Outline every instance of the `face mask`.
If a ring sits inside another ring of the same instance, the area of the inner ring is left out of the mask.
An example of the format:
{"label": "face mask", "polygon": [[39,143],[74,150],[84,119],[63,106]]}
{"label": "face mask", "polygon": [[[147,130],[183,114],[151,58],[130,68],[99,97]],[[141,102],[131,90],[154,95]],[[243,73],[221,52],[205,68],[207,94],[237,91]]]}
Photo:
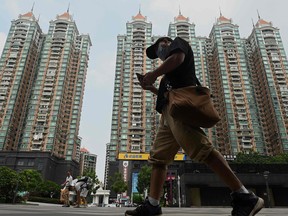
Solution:
{"label": "face mask", "polygon": [[169,50],[167,49],[170,47],[163,47],[159,45],[158,49],[156,55],[157,53],[158,58],[160,58],[163,62],[165,60]]}

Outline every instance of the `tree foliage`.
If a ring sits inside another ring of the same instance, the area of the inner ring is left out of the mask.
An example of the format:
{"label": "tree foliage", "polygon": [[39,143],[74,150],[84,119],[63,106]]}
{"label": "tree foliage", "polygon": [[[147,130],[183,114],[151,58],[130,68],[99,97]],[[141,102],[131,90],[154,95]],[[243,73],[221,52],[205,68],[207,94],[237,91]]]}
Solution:
{"label": "tree foliage", "polygon": [[42,188],[42,182],[43,182],[41,174],[37,171],[32,169],[26,169],[28,170],[24,170],[19,173],[19,177],[20,181],[19,188],[20,191],[29,191],[30,194],[39,192]]}
{"label": "tree foliage", "polygon": [[53,181],[43,180],[41,175],[38,171],[30,169],[25,170],[17,172],[8,167],[2,166],[0,169],[0,202],[10,203],[13,202],[14,196],[16,197],[16,201],[19,201],[19,194],[26,192],[25,194],[42,197],[50,197],[51,193],[55,197],[59,197],[61,187]]}
{"label": "tree foliage", "polygon": [[91,178],[92,179],[93,187],[92,189],[91,187],[91,192],[96,193],[96,192],[100,187],[100,182],[97,176],[95,171],[88,170],[84,170],[83,172],[83,176],[86,176]]}
{"label": "tree foliage", "polygon": [[241,153],[237,154],[236,158],[237,159],[233,161],[233,163],[240,164],[287,164],[288,162],[288,155],[287,153],[274,156],[270,156],[262,155],[256,152],[257,153],[248,153],[250,154]]}
{"label": "tree foliage", "polygon": [[138,191],[140,194],[144,194],[144,192],[146,189],[149,190],[150,184],[151,173],[152,169],[151,166],[145,165],[141,168],[141,169],[138,175],[138,180],[137,187],[136,187]]}
{"label": "tree foliage", "polygon": [[0,168],[0,202],[4,202],[7,203],[12,202],[14,196],[14,192],[17,184],[17,173],[13,170],[7,167],[3,166],[1,167]]}
{"label": "tree foliage", "polygon": [[112,190],[117,194],[125,192],[128,188],[128,186],[126,182],[125,182],[121,173],[117,172],[111,177],[110,176],[110,180],[112,184],[111,185],[111,190]]}
{"label": "tree foliage", "polygon": [[57,198],[55,197],[60,197],[60,193],[61,187],[60,185],[52,181],[46,180],[45,180],[40,183],[40,187],[38,192],[34,192],[35,195],[41,197],[52,197],[50,196]]}

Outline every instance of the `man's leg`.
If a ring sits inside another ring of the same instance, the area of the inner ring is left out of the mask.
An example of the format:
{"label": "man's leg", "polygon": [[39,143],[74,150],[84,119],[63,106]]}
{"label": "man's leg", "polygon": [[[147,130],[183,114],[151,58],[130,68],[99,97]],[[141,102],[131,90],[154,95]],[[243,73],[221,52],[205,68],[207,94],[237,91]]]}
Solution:
{"label": "man's leg", "polygon": [[152,166],[152,170],[150,184],[150,191],[149,196],[154,199],[156,200],[160,200],[161,194],[165,180],[167,171],[167,166],[165,165],[157,165],[153,164]]}
{"label": "man's leg", "polygon": [[213,150],[209,155],[203,162],[217,175],[218,175],[223,182],[232,190],[231,196],[233,200],[232,203],[233,208],[232,212],[232,216],[236,216],[240,215],[247,216],[254,216],[258,212],[264,207],[264,202],[262,198],[258,197],[253,193],[249,192],[243,185],[231,169],[229,165],[222,155],[217,151]]}
{"label": "man's leg", "polygon": [[77,190],[76,193],[77,200],[76,203],[76,207],[75,205],[76,209],[78,207],[80,207],[81,200],[80,195],[80,190]]}
{"label": "man's leg", "polygon": [[173,118],[164,112],[164,114],[176,140],[183,149],[188,156],[195,161],[204,162],[232,191],[231,195],[232,199],[232,204],[233,208],[232,212],[232,216],[252,216],[254,215],[263,208],[264,203],[263,199],[248,191],[234,173],[222,155],[217,151],[213,147],[211,143],[205,133],[199,128],[189,127],[191,126],[183,124],[180,122],[174,121]]}
{"label": "man's leg", "polygon": [[165,179],[166,175],[166,165],[154,165],[153,163],[152,168],[150,183],[150,193],[149,191],[148,201],[146,198],[143,204],[139,205],[136,209],[132,210],[128,210],[125,212],[125,216],[154,216],[162,215],[162,210],[160,206],[159,207],[159,202],[161,193]]}
{"label": "man's leg", "polygon": [[233,191],[238,191],[243,185],[231,169],[227,162],[224,158],[218,151],[214,150],[212,150],[208,157],[203,161],[214,173],[218,175],[225,184]]}
{"label": "man's leg", "polygon": [[160,126],[157,133],[156,139],[154,142],[152,150],[150,152],[149,162],[152,164],[152,169],[150,183],[150,189],[149,193],[148,200],[146,199],[143,204],[139,206],[134,210],[128,210],[125,212],[125,216],[141,216],[146,215],[155,216],[162,215],[162,210],[159,205],[160,199],[161,194],[165,180],[167,169],[167,165],[165,164],[170,164],[173,160],[175,155],[179,149],[179,145],[175,140],[171,131],[168,125],[164,124],[164,120],[165,119],[161,118]]}

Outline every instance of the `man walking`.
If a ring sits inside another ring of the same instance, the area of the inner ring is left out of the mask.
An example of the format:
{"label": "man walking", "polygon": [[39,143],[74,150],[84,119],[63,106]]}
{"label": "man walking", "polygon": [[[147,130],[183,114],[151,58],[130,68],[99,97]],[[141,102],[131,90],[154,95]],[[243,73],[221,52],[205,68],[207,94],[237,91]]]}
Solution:
{"label": "man walking", "polygon": [[67,175],[65,181],[60,185],[64,186],[63,197],[64,201],[64,205],[61,207],[70,207],[69,195],[70,195],[69,193],[72,189],[72,182],[73,178],[70,172],[68,170]]}
{"label": "man walking", "polygon": [[[263,208],[264,201],[253,193],[249,192],[233,172],[224,158],[213,146],[202,129],[194,127],[190,125],[176,120],[171,117],[167,110],[167,106],[168,102],[166,96],[169,88],[180,88],[190,86],[194,86],[198,83],[195,73],[195,69],[193,52],[189,44],[184,40],[177,36],[174,40],[168,37],[161,37],[145,51],[149,59],[154,59],[159,58],[164,62],[158,68],[139,79],[141,87],[145,90],[149,90],[157,95],[156,110],[162,114],[161,121],[153,147],[150,153],[149,162],[152,166],[149,195],[142,205],[138,206],[135,210],[129,210],[125,212],[125,216],[152,216],[161,215],[162,211],[159,202],[164,182],[166,178],[167,166],[172,163],[176,154],[181,147],[192,160],[206,164],[231,190],[232,204],[233,208],[232,212],[232,216],[253,216]],[[159,76],[163,76],[158,90],[153,84]]]}

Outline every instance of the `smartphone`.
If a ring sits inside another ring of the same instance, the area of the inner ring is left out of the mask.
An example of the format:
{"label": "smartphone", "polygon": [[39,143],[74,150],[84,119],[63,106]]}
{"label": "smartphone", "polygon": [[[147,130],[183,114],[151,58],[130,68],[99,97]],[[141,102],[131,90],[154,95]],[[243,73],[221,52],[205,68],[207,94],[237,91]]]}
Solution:
{"label": "smartphone", "polygon": [[136,74],[139,81],[140,82],[142,82],[144,75],[137,73]]}

